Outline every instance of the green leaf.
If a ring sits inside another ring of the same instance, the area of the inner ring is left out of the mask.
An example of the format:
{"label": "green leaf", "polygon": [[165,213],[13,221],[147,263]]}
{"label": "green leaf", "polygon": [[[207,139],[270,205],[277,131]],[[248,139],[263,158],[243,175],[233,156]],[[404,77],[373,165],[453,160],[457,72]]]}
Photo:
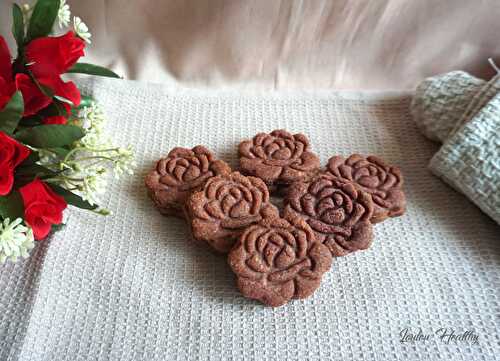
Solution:
{"label": "green leaf", "polygon": [[62,223],[60,224],[56,224],[52,225],[51,230],[53,232],[57,232],[63,229],[64,227],[65,229],[66,224]]}
{"label": "green leaf", "polygon": [[38,178],[40,178],[46,176],[52,176],[57,174],[57,173],[47,168],[37,164],[30,164],[32,165],[20,166],[16,169],[16,179],[17,177],[24,178],[29,177],[33,179]]}
{"label": "green leaf", "polygon": [[61,158],[65,158],[67,154],[68,154],[70,150],[65,148],[60,147],[54,148],[47,149],[55,153]]}
{"label": "green leaf", "polygon": [[21,49],[24,47],[24,38],[25,34],[24,25],[24,20],[21,8],[16,4],[14,2],[12,10],[13,19],[12,32],[17,44],[18,48]]}
{"label": "green leaf", "polygon": [[32,151],[29,155],[20,165],[21,166],[30,165],[34,164],[40,160],[38,153],[34,151]]}
{"label": "green leaf", "polygon": [[30,183],[36,178],[43,179],[50,178],[58,174],[56,172],[51,170],[43,166],[39,165],[35,163],[27,163],[23,162],[20,166],[16,168],[15,177],[14,188],[16,189],[24,186]]}
{"label": "green leaf", "polygon": [[74,206],[82,209],[93,210],[97,209],[99,207],[96,205],[91,205],[89,202],[85,201],[79,196],[67,190],[66,189],[54,184],[49,184],[50,188],[56,193],[63,197],[67,203]]}
{"label": "green leaf", "polygon": [[22,127],[33,127],[41,124],[43,118],[41,116],[37,115],[32,115],[34,116],[23,117],[20,121],[18,126],[18,130]]}
{"label": "green leaf", "polygon": [[9,195],[0,197],[0,215],[3,219],[8,218],[12,221],[18,218],[24,218],[24,204],[21,195],[18,191],[12,191]]}
{"label": "green leaf", "polygon": [[22,95],[20,91],[16,91],[12,97],[9,102],[0,113],[0,130],[8,134],[13,134],[21,119],[24,111],[24,103]]}
{"label": "green leaf", "polygon": [[107,77],[116,78],[120,78],[120,76],[108,69],[103,67],[87,63],[77,63],[66,72],[68,73],[76,73],[92,75]]}
{"label": "green leaf", "polygon": [[84,131],[79,127],[71,125],[42,125],[40,126],[36,126],[32,128],[24,129],[15,134],[15,138],[19,141],[37,148],[56,148],[71,144],[80,139],[85,135]]}
{"label": "green leaf", "polygon": [[57,17],[60,4],[60,0],[38,0],[35,5],[30,21],[28,29],[27,42],[37,38],[44,37],[50,34],[53,28],[55,21]]}

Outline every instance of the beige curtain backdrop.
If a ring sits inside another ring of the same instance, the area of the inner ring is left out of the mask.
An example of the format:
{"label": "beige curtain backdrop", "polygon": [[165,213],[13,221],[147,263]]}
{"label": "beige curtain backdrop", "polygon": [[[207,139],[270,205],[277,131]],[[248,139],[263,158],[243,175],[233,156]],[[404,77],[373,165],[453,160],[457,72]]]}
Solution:
{"label": "beige curtain backdrop", "polygon": [[[93,43],[87,60],[110,66],[126,78],[157,82],[178,82],[190,86],[270,88],[399,89],[411,89],[424,77],[460,68],[482,77],[489,77],[494,73],[487,63],[488,56],[500,60],[500,0],[236,0],[68,0],[73,12],[81,17],[89,26],[93,34]],[[0,21],[2,34],[10,34],[10,0],[0,0]]]}

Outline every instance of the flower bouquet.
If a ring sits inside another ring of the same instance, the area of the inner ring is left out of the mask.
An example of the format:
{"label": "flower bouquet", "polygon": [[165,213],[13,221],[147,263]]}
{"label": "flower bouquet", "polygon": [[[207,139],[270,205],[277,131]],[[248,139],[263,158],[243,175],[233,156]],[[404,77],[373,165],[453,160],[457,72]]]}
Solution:
{"label": "flower bouquet", "polygon": [[61,76],[66,73],[78,73],[111,77],[118,77],[114,72],[102,67],[77,61],[83,56],[86,45],[91,43],[91,35],[86,25],[77,17],[73,18],[73,29],[67,30],[71,20],[70,9],[65,0],[38,0],[32,5],[12,5],[13,20],[12,31],[17,47],[17,53],[14,60],[4,38],[0,35],[0,264],[9,259],[15,261],[20,257],[26,257],[35,244],[34,240],[40,241],[62,226],[64,210],[70,205],[104,215],[111,213],[98,206],[99,197],[105,190],[109,173],[113,172],[115,176],[130,172],[134,164],[131,148],[115,147],[103,133],[104,119],[102,111],[91,97],[83,96],[73,82],[63,80]]}

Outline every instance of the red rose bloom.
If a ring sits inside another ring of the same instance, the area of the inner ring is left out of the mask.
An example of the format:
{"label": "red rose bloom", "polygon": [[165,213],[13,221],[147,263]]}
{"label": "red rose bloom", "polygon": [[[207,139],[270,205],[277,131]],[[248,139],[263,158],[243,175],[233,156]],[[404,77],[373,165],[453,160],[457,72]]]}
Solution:
{"label": "red rose bloom", "polygon": [[[29,64],[29,69],[40,84],[47,86],[53,90],[55,94],[69,100],[76,106],[80,105],[81,98],[80,93],[73,82],[64,82],[59,75],[64,73],[77,62],[80,57],[84,56],[85,42],[70,31],[65,35],[57,37],[45,37],[36,39],[30,42],[26,47],[26,58]],[[63,104],[69,113],[70,109],[69,104]]]}
{"label": "red rose bloom", "polygon": [[65,117],[61,116],[51,116],[53,117],[48,117],[42,120],[42,123],[46,125],[57,124],[61,125],[65,125],[67,123],[67,119]]}
{"label": "red rose bloom", "polygon": [[36,240],[43,240],[49,233],[53,224],[61,224],[63,211],[68,206],[63,198],[55,193],[44,183],[37,179],[19,189],[22,197],[25,209],[24,213],[26,222],[33,230],[34,236]]}
{"label": "red rose bloom", "polygon": [[22,73],[16,74],[15,83],[16,88],[22,92],[24,103],[24,116],[34,115],[40,110],[48,106],[52,101],[52,99],[44,94],[39,88],[31,79],[28,75]]}
{"label": "red rose bloom", "polygon": [[[27,44],[25,51],[27,66],[31,73],[39,84],[49,87],[56,95],[69,100],[77,107],[81,101],[81,95],[74,82],[64,82],[60,76],[76,63],[80,57],[84,55],[85,42],[79,38],[71,31],[66,34],[58,37],[45,37],[36,39]],[[0,110],[9,101],[16,89],[21,91],[24,99],[24,116],[29,116],[35,114],[42,109],[48,106],[52,101],[51,97],[46,96],[27,74],[19,73],[14,77],[12,71],[11,55],[4,38],[0,36]],[[69,114],[71,109],[70,104],[64,103],[64,106]]]}
{"label": "red rose bloom", "polygon": [[4,107],[9,101],[16,90],[20,90],[23,96],[24,102],[24,116],[32,115],[49,105],[52,101],[50,97],[46,96],[31,79],[27,74],[19,73],[14,77],[12,70],[11,57],[10,52],[4,38],[0,36],[0,109],[3,109]]}
{"label": "red rose bloom", "polygon": [[26,47],[26,56],[28,63],[32,63],[29,68],[35,77],[40,79],[64,73],[77,62],[80,57],[84,56],[85,42],[79,38],[71,31],[64,35],[57,37],[45,37],[36,39],[30,42]]}
{"label": "red rose bloom", "polygon": [[15,91],[15,86],[12,77],[11,56],[7,44],[2,36],[0,36],[0,110],[2,110],[9,101]]}
{"label": "red rose bloom", "polygon": [[12,188],[14,181],[14,170],[22,161],[28,157],[31,151],[26,147],[4,133],[0,131],[0,197],[9,194]]}
{"label": "red rose bloom", "polygon": [[[76,106],[80,105],[81,100],[81,96],[79,90],[73,82],[64,82],[58,75],[53,77],[42,78],[38,79],[40,84],[47,86],[53,90],[55,94],[69,100]],[[69,115],[71,108],[69,104],[63,103]]]}

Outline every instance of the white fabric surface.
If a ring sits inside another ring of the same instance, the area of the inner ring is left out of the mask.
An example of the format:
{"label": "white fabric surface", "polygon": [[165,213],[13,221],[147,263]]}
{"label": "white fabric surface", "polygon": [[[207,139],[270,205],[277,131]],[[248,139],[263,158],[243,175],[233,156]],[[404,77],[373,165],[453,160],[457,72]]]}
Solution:
{"label": "white fabric surface", "polygon": [[[212,92],[170,88],[125,81],[99,80],[87,85],[100,101],[110,119],[109,130],[120,144],[135,144],[138,164],[137,175],[114,183],[105,204],[117,214],[107,219],[73,209],[67,226],[48,241],[38,246],[29,260],[0,267],[0,360],[7,360],[285,360],[494,360],[500,353],[500,228],[464,197],[430,174],[426,166],[437,147],[419,133],[410,116],[410,95],[321,92],[255,93]],[[187,229],[181,220],[162,217],[148,200],[142,179],[156,159],[175,146],[207,145],[222,158],[235,165],[237,144],[242,138],[277,128],[308,133],[314,150],[324,162],[333,154],[374,153],[400,166],[405,176],[408,211],[404,216],[375,225],[375,242],[369,250],[335,260],[320,289],[310,298],[274,310],[242,297],[236,289],[233,276],[224,258],[190,242]],[[426,342],[400,343],[400,331],[407,327],[429,333],[445,327],[461,332],[472,330],[480,337],[476,346],[466,342],[446,344],[435,337]]]}
{"label": "white fabric surface", "polygon": [[[218,87],[275,88],[412,89],[426,77],[457,69],[465,70],[477,76],[489,77],[494,73],[485,59],[492,57],[500,62],[500,0],[272,0],[68,0],[75,15],[81,16],[93,32],[93,43],[89,50],[90,60],[103,65],[108,65],[127,78],[165,83],[180,82],[185,85]],[[0,4],[0,34],[10,34],[10,1],[2,0]]]}

